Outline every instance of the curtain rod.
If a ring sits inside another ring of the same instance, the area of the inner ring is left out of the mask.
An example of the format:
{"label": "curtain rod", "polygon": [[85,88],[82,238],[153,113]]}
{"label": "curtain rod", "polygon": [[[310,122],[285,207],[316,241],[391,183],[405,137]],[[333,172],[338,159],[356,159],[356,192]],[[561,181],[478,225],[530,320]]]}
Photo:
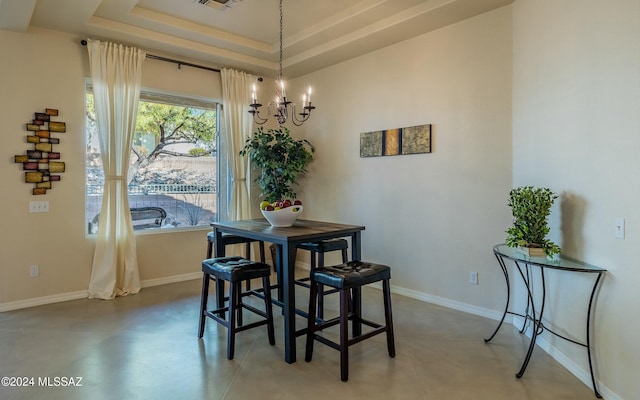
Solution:
{"label": "curtain rod", "polygon": [[[177,64],[179,69],[182,66],[187,66],[206,70],[216,72],[221,72],[220,69],[217,69],[186,62],[164,57],[151,54],[146,54],[146,58],[163,61],[172,63]],[[80,41],[81,45],[85,46],[87,45],[87,41],[83,39]]]}

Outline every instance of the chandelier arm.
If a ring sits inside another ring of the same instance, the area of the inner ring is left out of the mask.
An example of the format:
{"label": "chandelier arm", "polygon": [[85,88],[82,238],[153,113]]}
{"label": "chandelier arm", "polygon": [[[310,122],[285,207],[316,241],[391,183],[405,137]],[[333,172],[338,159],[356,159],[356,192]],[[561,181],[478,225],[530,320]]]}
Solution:
{"label": "chandelier arm", "polygon": [[[300,126],[309,119],[310,115],[310,110],[307,110],[306,107],[304,108],[305,112],[299,113],[295,113],[295,107],[293,110],[292,118],[291,120],[294,125],[299,126]],[[300,118],[295,115],[299,115],[303,117]]]}
{"label": "chandelier arm", "polygon": [[257,115],[257,113],[255,114],[253,114],[253,119],[256,124],[261,125],[265,124],[268,120],[268,118],[263,118]]}
{"label": "chandelier arm", "polygon": [[270,105],[268,105],[267,110],[267,118],[261,117],[259,109],[260,105],[258,105],[249,110],[250,111],[248,112],[252,114],[254,122],[259,125],[262,125],[267,122],[269,118],[268,115],[270,112]]}
{"label": "chandelier arm", "polygon": [[[301,126],[304,121],[306,121],[306,117],[308,115],[304,112],[300,113],[296,112],[296,107],[294,103],[292,103],[292,122],[297,126]],[[297,116],[299,115],[303,115],[302,119]]]}

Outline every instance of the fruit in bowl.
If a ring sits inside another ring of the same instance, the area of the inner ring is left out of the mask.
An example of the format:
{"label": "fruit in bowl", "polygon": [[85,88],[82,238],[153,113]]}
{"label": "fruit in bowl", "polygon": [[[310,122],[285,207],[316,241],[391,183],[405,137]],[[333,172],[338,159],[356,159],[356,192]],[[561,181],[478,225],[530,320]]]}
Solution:
{"label": "fruit in bowl", "polygon": [[287,227],[292,226],[303,210],[302,202],[299,200],[292,201],[288,199],[284,200],[280,200],[270,203],[267,201],[260,202],[260,208],[263,215],[273,227]]}

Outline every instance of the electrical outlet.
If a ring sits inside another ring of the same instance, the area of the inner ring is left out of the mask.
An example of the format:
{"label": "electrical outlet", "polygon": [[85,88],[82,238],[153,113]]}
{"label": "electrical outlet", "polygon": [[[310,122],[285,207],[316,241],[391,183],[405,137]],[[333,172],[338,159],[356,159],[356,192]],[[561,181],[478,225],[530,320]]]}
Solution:
{"label": "electrical outlet", "polygon": [[471,284],[478,285],[478,272],[470,272],[469,277],[469,283]]}
{"label": "electrical outlet", "polygon": [[30,277],[38,277],[39,275],[39,266],[37,265],[31,265],[29,270],[30,274]]}
{"label": "electrical outlet", "polygon": [[624,239],[625,237],[625,219],[621,217],[617,217],[615,223],[615,234],[616,238]]}

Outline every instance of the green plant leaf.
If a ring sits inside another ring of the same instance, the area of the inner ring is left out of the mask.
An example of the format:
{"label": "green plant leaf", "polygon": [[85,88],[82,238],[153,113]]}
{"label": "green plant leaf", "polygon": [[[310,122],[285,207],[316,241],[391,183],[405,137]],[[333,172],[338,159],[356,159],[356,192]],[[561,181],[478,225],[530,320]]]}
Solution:
{"label": "green plant leaf", "polygon": [[253,135],[245,141],[245,145],[239,154],[248,157],[252,165],[261,171],[256,179],[256,183],[261,189],[263,198],[267,201],[271,202],[281,199],[295,199],[297,195],[294,190],[300,178],[306,173],[308,164],[312,161],[315,149],[308,140],[297,140],[291,137],[289,129],[282,127],[276,130],[272,129],[266,131],[261,126]]}
{"label": "green plant leaf", "polygon": [[513,226],[506,231],[507,237],[505,242],[507,246],[514,247],[539,247],[543,248],[546,254],[550,256],[560,253],[560,247],[546,238],[550,230],[547,224],[547,218],[550,214],[551,208],[558,196],[552,192],[549,188],[535,188],[532,186],[525,186],[512,189],[509,194],[509,200],[508,205],[511,209],[513,218]]}

